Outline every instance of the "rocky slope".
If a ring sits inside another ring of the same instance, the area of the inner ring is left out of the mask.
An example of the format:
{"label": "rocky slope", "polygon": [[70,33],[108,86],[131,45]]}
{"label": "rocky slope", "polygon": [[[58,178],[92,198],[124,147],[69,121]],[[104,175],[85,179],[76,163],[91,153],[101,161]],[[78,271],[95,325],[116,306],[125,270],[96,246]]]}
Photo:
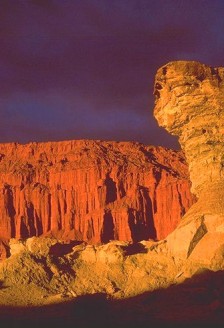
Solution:
{"label": "rocky slope", "polygon": [[[32,236],[49,235],[63,239],[70,239],[86,241],[90,243],[107,242],[111,240],[137,241],[145,239],[160,239],[165,237],[174,230],[183,215],[193,203],[186,165],[182,153],[158,147],[145,146],[141,144],[128,142],[115,142],[87,141],[83,140],[59,142],[21,144],[0,144],[0,237],[2,241],[12,238],[27,238]],[[4,256],[4,245],[2,245],[2,256]]]}
{"label": "rocky slope", "polygon": [[59,241],[53,238],[41,237],[33,237],[23,241],[18,241],[12,238],[10,242],[11,256],[0,264],[0,320],[4,327],[29,327],[32,321],[32,327],[51,325],[55,327],[81,327],[85,328],[95,326],[117,327],[124,328],[147,327],[151,326],[156,327],[222,327],[224,318],[224,270],[224,261],[220,267],[219,259],[212,263],[202,264],[191,257],[178,262],[170,253],[167,241],[154,242],[150,241],[144,241],[137,243],[113,241],[109,243],[97,246],[84,243]]}

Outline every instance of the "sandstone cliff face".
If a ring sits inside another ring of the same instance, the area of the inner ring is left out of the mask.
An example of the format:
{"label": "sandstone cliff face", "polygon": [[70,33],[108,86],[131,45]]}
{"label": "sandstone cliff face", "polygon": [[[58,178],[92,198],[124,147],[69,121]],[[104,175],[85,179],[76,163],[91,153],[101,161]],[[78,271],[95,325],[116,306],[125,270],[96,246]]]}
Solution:
{"label": "sandstone cliff face", "polygon": [[158,70],[155,82],[155,116],[161,126],[165,128],[171,133],[179,136],[180,143],[185,153],[189,167],[190,177],[192,184],[192,192],[196,194],[198,198],[197,202],[189,211],[185,216],[177,230],[168,238],[171,248],[175,247],[175,252],[181,252],[188,256],[194,251],[200,254],[201,250],[199,246],[195,246],[200,242],[204,250],[204,255],[206,255],[204,245],[207,244],[204,240],[216,240],[216,245],[212,245],[213,249],[213,257],[215,253],[214,246],[219,255],[224,259],[224,67],[216,68],[210,67],[197,62],[189,62],[181,61],[169,63]]}
{"label": "sandstone cliff face", "polygon": [[183,156],[180,152],[128,142],[115,142],[87,141],[76,141],[21,144],[0,144],[0,239],[19,238],[26,238],[31,236],[52,235],[58,238],[80,240],[87,241],[91,243],[106,242],[113,239],[129,241],[137,241],[145,239],[160,239],[165,237],[175,228],[186,211],[193,204],[193,198],[191,194],[186,165]]}

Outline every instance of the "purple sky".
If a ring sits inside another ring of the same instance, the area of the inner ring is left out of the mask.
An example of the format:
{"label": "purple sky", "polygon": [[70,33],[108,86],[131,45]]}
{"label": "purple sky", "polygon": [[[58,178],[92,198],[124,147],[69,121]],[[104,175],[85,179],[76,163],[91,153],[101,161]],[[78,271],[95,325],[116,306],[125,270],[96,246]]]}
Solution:
{"label": "purple sky", "polygon": [[21,142],[78,139],[130,140],[176,148],[178,144],[176,139],[158,127],[153,117],[153,82],[156,69],[172,60],[197,60],[212,66],[224,66],[224,0],[87,0],[1,0],[0,6],[0,142],[16,141]]}

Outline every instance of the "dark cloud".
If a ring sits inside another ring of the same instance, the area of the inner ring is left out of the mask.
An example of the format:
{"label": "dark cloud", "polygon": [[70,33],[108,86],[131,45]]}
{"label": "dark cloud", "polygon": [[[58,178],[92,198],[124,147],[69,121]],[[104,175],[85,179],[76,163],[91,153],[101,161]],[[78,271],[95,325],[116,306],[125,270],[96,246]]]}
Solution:
{"label": "dark cloud", "polygon": [[152,114],[154,100],[152,95],[154,75],[158,67],[172,60],[198,60],[213,66],[223,66],[224,44],[224,4],[222,0],[206,1],[202,0],[192,1],[171,0],[167,1],[121,0],[77,1],[61,0],[3,1],[1,2],[0,23],[0,76],[0,141],[56,140],[78,138],[111,139],[133,140],[176,147],[178,141],[158,128]]}

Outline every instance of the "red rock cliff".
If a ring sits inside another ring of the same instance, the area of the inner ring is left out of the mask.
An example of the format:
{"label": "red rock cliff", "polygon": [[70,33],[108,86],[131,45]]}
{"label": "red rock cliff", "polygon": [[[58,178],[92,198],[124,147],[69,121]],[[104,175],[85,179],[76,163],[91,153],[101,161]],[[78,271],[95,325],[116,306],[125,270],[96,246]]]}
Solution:
{"label": "red rock cliff", "polygon": [[106,242],[112,239],[135,241],[152,238],[159,239],[166,237],[177,225],[187,209],[191,206],[193,201],[190,191],[187,169],[182,153],[160,147],[145,146],[139,143],[90,141],[78,141],[20,144],[15,143],[7,144],[0,144],[0,238],[5,241],[11,237],[23,238],[45,234],[51,234],[59,238],[68,238],[87,241],[91,243]]}

